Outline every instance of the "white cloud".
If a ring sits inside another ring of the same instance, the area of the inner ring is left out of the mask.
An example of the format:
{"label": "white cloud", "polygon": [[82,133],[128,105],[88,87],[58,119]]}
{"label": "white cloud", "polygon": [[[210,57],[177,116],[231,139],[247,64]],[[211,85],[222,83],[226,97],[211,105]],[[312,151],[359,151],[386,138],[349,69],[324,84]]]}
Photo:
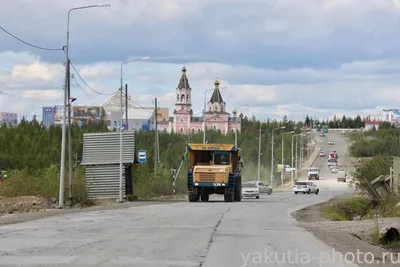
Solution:
{"label": "white cloud", "polygon": [[33,80],[40,79],[38,80],[51,81],[58,80],[62,73],[63,73],[63,69],[62,65],[48,64],[43,64],[38,62],[27,65],[18,65],[14,66],[11,76],[21,79]]}
{"label": "white cloud", "polygon": [[[68,10],[75,6],[110,3],[111,7],[72,12],[70,27],[70,55],[75,67],[88,84],[101,94],[94,93],[75,75],[71,82],[73,96],[78,98],[77,105],[101,105],[111,96],[105,95],[118,91],[120,80],[119,74],[121,61],[144,56],[152,56],[150,61],[125,65],[123,78],[134,100],[148,106],[157,95],[160,105],[174,108],[175,92],[183,63],[187,64],[189,81],[193,90],[193,108],[196,113],[203,109],[204,90],[212,88],[215,77],[228,89],[221,91],[230,111],[236,105],[253,103],[259,106],[241,108],[244,112],[278,117],[285,112],[300,118],[305,113],[327,116],[339,111],[345,114],[365,114],[378,111],[382,107],[396,107],[400,100],[397,93],[400,82],[400,31],[398,25],[400,10],[400,0],[306,0],[302,1],[282,0],[172,0],[168,1],[150,0],[131,1],[127,0],[80,0],[62,1],[55,6],[51,0],[38,0],[33,2],[7,1],[0,10],[0,15],[6,23],[4,27],[25,40],[44,47],[60,47],[65,44],[65,29]],[[41,105],[61,104],[64,80],[64,53],[38,50],[21,43],[0,31],[0,77],[2,96],[1,108],[39,110]],[[37,99],[30,99],[32,92]],[[24,17],[24,23],[20,23],[20,17]],[[48,90],[49,96],[41,96]],[[51,5],[52,10],[43,8]]]}
{"label": "white cloud", "polygon": [[90,66],[86,66],[80,69],[80,75],[84,77],[102,77],[104,78],[112,76],[114,73],[113,69],[107,66],[94,66],[88,67]]}

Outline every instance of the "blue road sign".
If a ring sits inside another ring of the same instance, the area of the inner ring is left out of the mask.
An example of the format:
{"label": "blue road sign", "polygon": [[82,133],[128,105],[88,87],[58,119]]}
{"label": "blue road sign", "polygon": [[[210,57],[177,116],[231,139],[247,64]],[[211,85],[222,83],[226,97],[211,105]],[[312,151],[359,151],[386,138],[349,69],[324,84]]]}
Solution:
{"label": "blue road sign", "polygon": [[114,121],[114,128],[117,128],[117,121]]}
{"label": "blue road sign", "polygon": [[146,150],[139,150],[138,153],[138,161],[139,163],[143,163],[147,162],[146,154]]}

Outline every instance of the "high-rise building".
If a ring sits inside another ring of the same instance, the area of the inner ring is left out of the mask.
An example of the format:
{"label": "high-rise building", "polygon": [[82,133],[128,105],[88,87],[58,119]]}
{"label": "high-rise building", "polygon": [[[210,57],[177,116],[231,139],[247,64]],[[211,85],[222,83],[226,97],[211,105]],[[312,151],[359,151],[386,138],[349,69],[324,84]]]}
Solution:
{"label": "high-rise building", "polygon": [[16,127],[18,123],[18,115],[17,113],[1,112],[0,113],[0,128],[4,123],[9,127]]}
{"label": "high-rise building", "polygon": [[55,120],[55,108],[53,107],[43,107],[42,110],[42,119],[43,125],[47,128],[54,124]]}

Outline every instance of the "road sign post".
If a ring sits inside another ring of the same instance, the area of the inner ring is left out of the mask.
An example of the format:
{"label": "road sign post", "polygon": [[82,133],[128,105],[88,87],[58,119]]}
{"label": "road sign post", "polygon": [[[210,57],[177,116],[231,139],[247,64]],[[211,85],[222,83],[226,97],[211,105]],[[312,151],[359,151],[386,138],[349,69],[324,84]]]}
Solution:
{"label": "road sign post", "polygon": [[139,150],[138,153],[138,162],[141,163],[145,163],[147,162],[146,151],[147,150]]}
{"label": "road sign post", "polygon": [[175,196],[176,192],[176,185],[175,180],[176,182],[176,169],[171,169],[171,171],[173,178],[173,193]]}

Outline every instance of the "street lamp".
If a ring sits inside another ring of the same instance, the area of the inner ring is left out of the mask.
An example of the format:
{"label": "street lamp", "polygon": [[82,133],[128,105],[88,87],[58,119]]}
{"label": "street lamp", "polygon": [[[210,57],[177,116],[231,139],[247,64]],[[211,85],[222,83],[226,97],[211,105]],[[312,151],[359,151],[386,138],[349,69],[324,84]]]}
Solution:
{"label": "street lamp", "polygon": [[293,140],[296,136],[296,180],[297,178],[297,136],[302,135],[302,133],[294,135],[292,137],[292,153],[291,168],[292,168],[291,177],[292,183],[294,183],[293,166],[294,168],[294,153],[293,155],[294,151],[293,147],[294,145],[294,140]]}
{"label": "street lamp", "polygon": [[284,129],[286,128],[284,125],[283,127],[279,127],[274,129],[272,129],[271,135],[272,133],[271,150],[271,174],[270,178],[271,182],[271,187],[273,187],[274,183],[274,174],[273,170],[274,170],[273,166],[274,162],[274,131],[280,129]]}
{"label": "street lamp", "polygon": [[228,87],[218,87],[220,86],[210,89],[206,89],[204,92],[204,101],[203,118],[203,144],[207,143],[206,142],[206,116],[205,118],[206,110],[206,95],[208,91],[212,91],[216,89],[216,88],[221,89],[225,89]]}
{"label": "street lamp", "polygon": [[[284,169],[285,171],[284,162],[284,136],[288,134],[292,134],[295,132],[293,131],[289,132],[287,132],[282,134],[282,144],[281,148],[282,150],[282,160],[281,165],[282,163]],[[281,174],[281,180],[283,186],[284,171]]]}
{"label": "street lamp", "polygon": [[246,104],[237,106],[234,107],[235,119],[235,146],[237,149],[237,137],[238,129],[237,122],[237,118],[236,111],[237,113],[237,108],[248,106],[253,106],[250,104]]}
{"label": "street lamp", "polygon": [[66,48],[65,77],[64,93],[63,116],[62,136],[61,153],[60,176],[59,199],[59,203],[58,208],[62,208],[64,205],[64,190],[65,168],[65,153],[66,147],[65,149],[66,143],[66,113],[69,92],[68,88],[69,72],[69,33],[70,15],[71,11],[83,9],[94,8],[109,7],[112,5],[107,4],[105,5],[94,5],[84,6],[73,8],[68,11],[67,24]]}
{"label": "street lamp", "polygon": [[123,157],[122,140],[122,136],[123,128],[122,130],[123,120],[123,102],[122,98],[123,92],[123,66],[128,63],[140,61],[144,61],[145,60],[150,59],[150,57],[143,57],[143,58],[132,60],[126,61],[121,63],[121,74],[120,95],[120,113],[121,111],[120,120],[120,146],[119,150],[120,154],[120,163],[119,192],[119,203],[123,203],[123,193],[122,195],[123,189]]}

